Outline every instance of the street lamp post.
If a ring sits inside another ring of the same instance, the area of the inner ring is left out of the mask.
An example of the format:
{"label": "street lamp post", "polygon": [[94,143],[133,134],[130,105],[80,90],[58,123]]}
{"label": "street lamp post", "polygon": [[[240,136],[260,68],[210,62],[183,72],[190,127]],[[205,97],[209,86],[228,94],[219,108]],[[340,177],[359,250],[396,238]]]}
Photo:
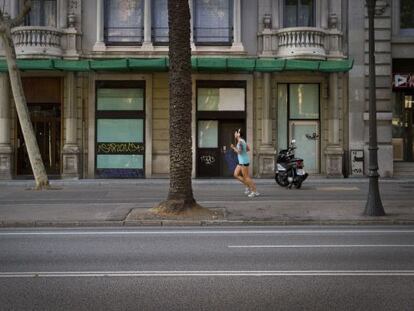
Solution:
{"label": "street lamp post", "polygon": [[385,212],[381,200],[378,181],[379,177],[378,170],[378,153],[376,107],[376,84],[375,61],[375,44],[374,21],[376,2],[378,0],[366,0],[368,12],[369,30],[369,188],[368,197],[363,215],[372,216],[384,216]]}

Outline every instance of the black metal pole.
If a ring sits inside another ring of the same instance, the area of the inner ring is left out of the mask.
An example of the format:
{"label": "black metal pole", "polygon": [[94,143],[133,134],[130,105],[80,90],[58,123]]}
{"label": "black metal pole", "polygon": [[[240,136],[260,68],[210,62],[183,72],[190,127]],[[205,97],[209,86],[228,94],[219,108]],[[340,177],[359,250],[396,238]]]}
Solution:
{"label": "black metal pole", "polygon": [[384,216],[385,212],[381,200],[378,181],[379,177],[378,170],[378,153],[376,107],[376,84],[375,61],[375,43],[374,22],[376,2],[378,0],[366,0],[368,12],[369,28],[369,149],[369,189],[367,202],[365,208],[364,215],[371,216]]}

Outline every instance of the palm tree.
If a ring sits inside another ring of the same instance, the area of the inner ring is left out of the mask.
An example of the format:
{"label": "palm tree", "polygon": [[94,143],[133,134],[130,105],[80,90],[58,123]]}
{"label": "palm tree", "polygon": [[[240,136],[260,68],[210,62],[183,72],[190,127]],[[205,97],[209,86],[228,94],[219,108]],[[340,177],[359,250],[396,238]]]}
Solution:
{"label": "palm tree", "polygon": [[3,43],[5,52],[11,86],[17,113],[30,161],[36,184],[36,189],[49,188],[49,183],[45,168],[43,163],[37,142],[26,101],[24,94],[20,72],[17,66],[15,49],[11,34],[11,29],[23,23],[25,17],[29,12],[31,8],[31,0],[26,0],[22,11],[17,17],[13,19],[0,8],[0,37]]}
{"label": "palm tree", "polygon": [[191,102],[192,92],[191,69],[190,26],[190,13],[188,0],[168,0],[169,27],[169,94],[170,106],[169,110],[170,122],[170,185],[167,200],[161,203],[158,207],[158,211],[164,213],[172,213],[176,214],[197,207],[197,205],[193,195],[191,174],[192,168],[192,139],[191,132],[192,106]]}

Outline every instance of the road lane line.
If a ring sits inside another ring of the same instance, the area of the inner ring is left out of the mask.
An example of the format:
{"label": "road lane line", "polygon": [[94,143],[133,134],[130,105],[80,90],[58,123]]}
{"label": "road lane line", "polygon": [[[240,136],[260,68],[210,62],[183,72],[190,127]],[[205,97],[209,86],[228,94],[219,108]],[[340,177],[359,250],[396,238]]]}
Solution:
{"label": "road lane line", "polygon": [[290,271],[276,270],[264,271],[260,270],[244,271],[235,271],[230,270],[226,271],[82,271],[40,272],[0,272],[0,278],[53,278],[76,277],[191,277],[234,276],[410,276],[410,277],[414,276],[414,270],[296,270]]}
{"label": "road lane line", "polygon": [[183,230],[147,231],[78,231],[0,231],[0,236],[48,236],[87,235],[166,235],[234,235],[255,235],[278,234],[324,234],[322,235],[331,234],[397,234],[402,233],[413,234],[414,230],[404,229],[400,230],[210,230]]}
{"label": "road lane line", "polygon": [[407,244],[403,245],[404,244],[392,245],[383,245],[379,244],[377,245],[373,244],[365,245],[355,244],[345,245],[337,244],[339,245],[333,244],[331,245],[228,245],[228,248],[366,248],[402,248],[407,248],[414,247],[414,245]]}

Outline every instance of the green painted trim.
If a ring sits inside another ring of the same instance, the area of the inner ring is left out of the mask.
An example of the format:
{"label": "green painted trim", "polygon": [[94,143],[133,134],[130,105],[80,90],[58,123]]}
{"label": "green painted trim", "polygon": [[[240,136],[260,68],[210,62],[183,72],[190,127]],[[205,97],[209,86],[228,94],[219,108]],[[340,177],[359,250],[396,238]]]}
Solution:
{"label": "green painted trim", "polygon": [[256,59],[252,58],[228,58],[227,63],[227,70],[232,71],[242,71],[253,72],[256,66]]}
{"label": "green painted trim", "polygon": [[[215,58],[211,57],[192,57],[191,62],[193,71],[210,72],[271,72],[294,71],[316,71],[329,73],[332,72],[346,72],[351,70],[354,62],[353,59],[320,61],[267,58],[235,58],[219,57]],[[23,60],[19,59],[16,63],[21,71],[51,70],[74,71],[80,72],[95,71],[128,71],[130,70],[148,72],[164,72],[168,71],[169,65],[169,59],[165,57],[163,58],[141,58],[119,59],[91,60],[72,60],[50,59],[45,60],[33,59]],[[4,59],[0,61],[0,72],[8,72],[6,61]]]}
{"label": "green painted trim", "polygon": [[320,62],[319,71],[324,72],[346,72],[352,69],[354,63],[354,59],[347,59],[343,60],[332,60],[322,61]]}
{"label": "green painted trim", "polygon": [[129,69],[133,70],[146,71],[168,71],[168,67],[167,58],[157,58],[153,59],[129,59],[129,63],[128,65]]}
{"label": "green painted trim", "polygon": [[85,72],[90,71],[90,64],[89,60],[54,60],[54,68],[59,70],[68,71]]}
{"label": "green painted trim", "polygon": [[92,70],[101,71],[124,71],[129,69],[128,64],[128,59],[110,59],[108,60],[90,60],[90,67]]}
{"label": "green painted trim", "polygon": [[223,71],[227,70],[227,58],[220,57],[214,58],[207,58],[202,57],[204,58],[195,58],[196,60],[196,68],[192,68],[199,71]]}
{"label": "green painted trim", "polygon": [[319,67],[321,61],[317,61],[299,60],[294,60],[288,59],[285,66],[285,70],[290,71],[318,71]]}
{"label": "green painted trim", "polygon": [[264,58],[260,58],[256,60],[256,62],[255,71],[260,72],[280,72],[284,70],[286,64],[286,60],[284,59]]}

